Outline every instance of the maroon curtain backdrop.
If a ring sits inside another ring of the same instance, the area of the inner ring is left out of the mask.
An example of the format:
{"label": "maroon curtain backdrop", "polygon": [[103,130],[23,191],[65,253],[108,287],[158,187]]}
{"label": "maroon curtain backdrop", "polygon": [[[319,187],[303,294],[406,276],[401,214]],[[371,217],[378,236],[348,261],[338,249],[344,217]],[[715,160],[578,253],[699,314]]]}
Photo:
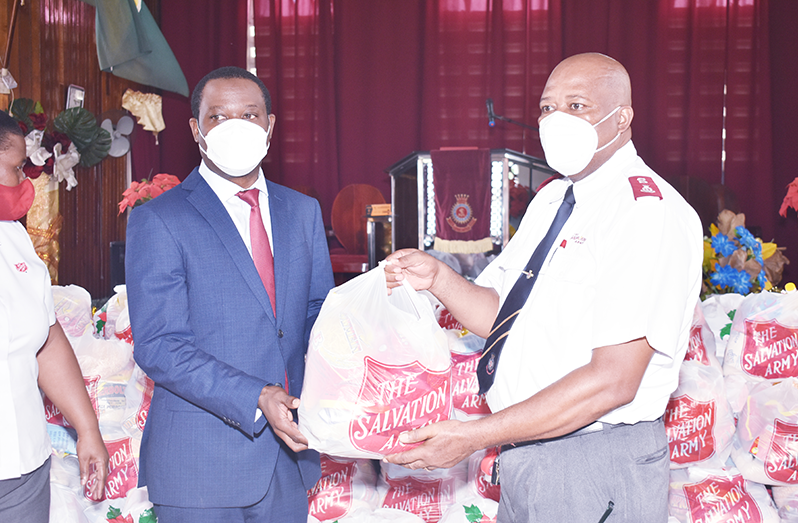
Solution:
{"label": "maroon curtain backdrop", "polygon": [[[191,90],[205,74],[218,67],[229,65],[245,67],[247,11],[245,1],[229,2],[198,2],[191,0],[171,0],[160,2],[160,16],[162,31],[178,61]],[[133,178],[139,180],[161,172],[172,174],[183,180],[199,163],[200,157],[197,146],[192,137],[188,122],[191,117],[190,99],[171,92],[159,92],[163,98],[163,113],[166,129],[159,134],[157,146],[153,134],[138,129],[132,148]]]}
{"label": "maroon curtain backdrop", "polygon": [[[798,225],[793,214],[782,220],[776,213],[787,183],[794,178],[791,138],[798,113],[790,91],[795,84],[797,3],[783,0],[591,0],[406,0],[402,2],[375,2],[371,0],[255,0],[258,73],[272,90],[277,121],[274,144],[265,164],[268,178],[318,194],[328,222],[332,201],[339,190],[349,183],[370,183],[390,198],[389,179],[384,169],[412,151],[451,146],[504,147],[542,156],[537,134],[498,120],[495,128],[488,128],[485,98],[493,98],[496,113],[534,126],[538,114],[537,101],[550,69],[562,58],[583,51],[600,51],[621,60],[632,78],[635,113],[634,141],[642,157],[664,177],[692,176],[716,185],[722,181],[736,193],[749,226],[760,228],[763,236],[789,246],[795,242]],[[244,65],[245,1],[219,5],[173,0],[161,6],[161,20],[169,20],[165,33],[192,87],[205,72],[224,64]],[[156,171],[183,175],[200,160],[185,125],[190,115],[187,99],[166,93],[163,100],[168,129],[162,134]],[[722,167],[722,128],[726,125],[726,159]],[[147,176],[146,168],[136,168],[136,176]],[[770,94],[774,94],[772,124]]]}
{"label": "maroon curtain backdrop", "polygon": [[256,65],[259,76],[270,89],[276,121],[270,152],[264,164],[264,171],[267,178],[321,198],[322,206],[327,213],[331,207],[332,199],[341,187],[338,165],[334,77],[333,0],[254,0],[255,45],[258,50]]}
{"label": "maroon curtain backdrop", "polygon": [[496,113],[534,126],[538,114],[537,101],[550,69],[560,58],[559,52],[552,55],[549,49],[551,11],[546,0],[418,0],[395,3],[360,0],[255,0],[258,75],[273,89],[278,126],[275,131],[277,152],[266,175],[288,186],[310,186],[316,189],[326,213],[339,189],[350,183],[370,183],[390,198],[390,180],[384,169],[413,151],[452,146],[476,146],[513,149],[542,156],[537,134],[499,121],[495,129],[487,126],[486,98],[494,98]]}
{"label": "maroon curtain backdrop", "polygon": [[[770,0],[769,5],[772,123],[773,151],[772,155],[774,183],[771,188],[774,201],[780,202],[786,193],[786,186],[798,176],[796,165],[796,138],[798,134],[798,99],[795,95],[795,87],[798,83],[798,55],[795,51],[798,47],[798,3],[791,0]],[[798,281],[798,213],[790,209],[786,218],[776,217],[774,236],[780,245],[787,246],[787,256],[792,259],[792,264],[785,269],[786,281]],[[759,177],[761,170],[751,171],[750,178],[754,184]]]}

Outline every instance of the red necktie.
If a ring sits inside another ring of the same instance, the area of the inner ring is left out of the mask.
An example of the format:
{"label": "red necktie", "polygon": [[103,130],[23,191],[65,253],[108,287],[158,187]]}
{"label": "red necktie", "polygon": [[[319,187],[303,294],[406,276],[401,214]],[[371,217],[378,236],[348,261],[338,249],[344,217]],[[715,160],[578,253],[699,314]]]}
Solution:
{"label": "red necktie", "polygon": [[276,317],[275,296],[274,262],[268,236],[263,221],[259,205],[259,195],[260,191],[257,189],[251,189],[237,193],[237,196],[251,206],[250,215],[250,235],[253,260],[270,300],[273,311]]}

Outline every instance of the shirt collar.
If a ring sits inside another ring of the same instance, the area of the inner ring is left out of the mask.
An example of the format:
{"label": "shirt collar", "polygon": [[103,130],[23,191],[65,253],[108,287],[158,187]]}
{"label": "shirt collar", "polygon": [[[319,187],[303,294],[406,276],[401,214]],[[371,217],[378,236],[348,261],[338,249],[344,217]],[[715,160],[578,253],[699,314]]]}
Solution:
{"label": "shirt collar", "polygon": [[203,160],[198,169],[199,173],[223,203],[228,201],[242,191],[250,189],[258,189],[268,197],[268,188],[261,168],[259,168],[258,177],[254,184],[247,189],[245,189],[234,183],[221,177],[210,169]]}
{"label": "shirt collar", "polygon": [[589,200],[591,196],[596,194],[615,182],[617,178],[625,176],[627,169],[630,164],[634,163],[637,157],[637,153],[633,143],[630,141],[615,152],[608,160],[592,173],[581,180],[574,183],[574,195],[577,207],[581,197],[585,201]]}

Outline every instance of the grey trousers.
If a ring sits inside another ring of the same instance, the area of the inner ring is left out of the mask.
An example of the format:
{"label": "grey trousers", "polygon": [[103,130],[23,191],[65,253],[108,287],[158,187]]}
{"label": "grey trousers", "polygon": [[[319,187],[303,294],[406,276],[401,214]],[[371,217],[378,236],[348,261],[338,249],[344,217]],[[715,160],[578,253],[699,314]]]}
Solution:
{"label": "grey trousers", "polygon": [[48,523],[50,515],[50,458],[48,457],[44,464],[30,473],[23,475],[19,478],[0,480],[0,521],[4,522],[25,523]]}
{"label": "grey trousers", "polygon": [[[596,523],[603,521],[610,523],[666,523],[668,518],[669,457],[667,437],[662,419],[651,422],[641,422],[634,425],[605,425],[603,430],[578,436],[558,438],[503,449],[500,458],[501,497],[497,523]],[[613,506],[606,520],[602,520],[608,510],[611,501]]]}

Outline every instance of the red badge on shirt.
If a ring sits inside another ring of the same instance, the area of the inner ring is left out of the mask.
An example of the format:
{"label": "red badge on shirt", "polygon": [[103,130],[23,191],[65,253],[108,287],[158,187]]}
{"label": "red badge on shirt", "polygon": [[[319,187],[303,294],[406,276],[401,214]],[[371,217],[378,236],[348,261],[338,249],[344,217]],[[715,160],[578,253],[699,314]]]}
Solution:
{"label": "red badge on shirt", "polygon": [[637,177],[630,177],[629,180],[632,187],[635,200],[643,196],[655,196],[662,200],[662,196],[660,190],[654,182],[652,178],[643,176],[639,176]]}
{"label": "red badge on shirt", "polygon": [[25,273],[27,273],[28,268],[26,264],[24,262],[20,262],[15,264],[15,268],[20,272]]}

